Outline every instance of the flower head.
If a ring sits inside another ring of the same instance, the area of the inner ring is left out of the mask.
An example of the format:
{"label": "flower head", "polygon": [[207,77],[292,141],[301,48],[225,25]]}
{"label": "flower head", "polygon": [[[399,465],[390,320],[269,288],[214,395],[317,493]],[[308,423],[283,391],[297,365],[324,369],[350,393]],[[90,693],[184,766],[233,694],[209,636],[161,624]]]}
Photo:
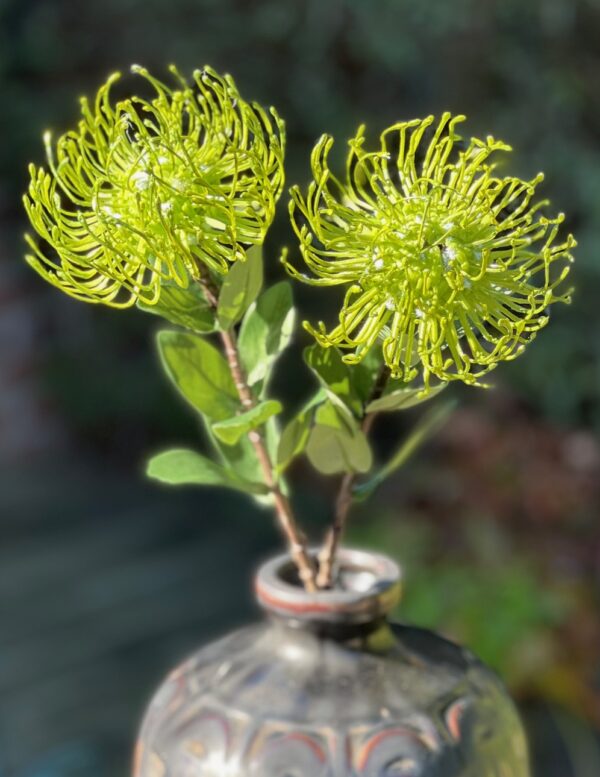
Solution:
{"label": "flower head", "polygon": [[110,91],[120,74],[114,74],[99,90],[94,103],[81,99],[82,116],[77,128],[59,137],[54,149],[49,133],[45,137],[49,171],[30,165],[31,182],[24,202],[33,228],[46,244],[41,247],[31,235],[26,238],[33,253],[26,260],[48,281],[76,298],[123,308],[140,300],[150,305],[158,300],[162,281],[171,281],[185,288],[202,263],[218,273],[226,273],[232,261],[245,259],[245,249],[262,242],[273,217],[275,204],[283,185],[284,126],[276,112],[242,100],[230,75],[222,77],[209,68],[195,72],[191,86],[172,66],[177,88],[171,88],[154,78],[148,71],[135,65],[131,70],[143,77],[153,93],[148,99],[135,96],[113,103]]}
{"label": "flower head", "polygon": [[305,197],[297,187],[293,188],[290,211],[304,261],[312,274],[305,276],[283,259],[290,274],[302,281],[319,286],[346,285],[347,289],[338,325],[331,331],[304,323],[320,344],[348,350],[343,360],[356,364],[380,340],[384,360],[394,377],[409,382],[421,374],[427,388],[432,375],[442,381],[457,380],[472,384],[501,361],[515,358],[548,320],[548,305],[570,298],[558,288],[568,272],[574,238],[556,241],[563,214],[551,219],[540,214],[547,201],[533,202],[536,186],[544,178],[541,174],[530,181],[497,176],[491,155],[511,148],[492,138],[461,143],[455,126],[465,118],[445,113],[436,125],[434,117],[395,124],[381,134],[379,150],[365,151],[363,126],[349,143],[345,184],[332,175],[327,162],[333,139],[324,135],[314,148],[311,159],[314,178]]}

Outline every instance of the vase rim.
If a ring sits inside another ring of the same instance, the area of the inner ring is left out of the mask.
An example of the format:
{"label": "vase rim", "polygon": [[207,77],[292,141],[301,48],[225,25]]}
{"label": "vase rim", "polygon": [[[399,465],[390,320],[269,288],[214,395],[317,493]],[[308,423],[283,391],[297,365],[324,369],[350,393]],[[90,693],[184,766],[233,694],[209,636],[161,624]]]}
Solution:
{"label": "vase rim", "polygon": [[372,622],[386,616],[399,602],[401,594],[402,575],[399,565],[386,555],[370,551],[347,548],[340,548],[337,559],[338,578],[340,582],[335,588],[308,593],[298,582],[293,562],[286,553],[269,560],[260,567],[255,578],[255,593],[259,605],[270,614],[300,621],[339,624],[359,624]]}

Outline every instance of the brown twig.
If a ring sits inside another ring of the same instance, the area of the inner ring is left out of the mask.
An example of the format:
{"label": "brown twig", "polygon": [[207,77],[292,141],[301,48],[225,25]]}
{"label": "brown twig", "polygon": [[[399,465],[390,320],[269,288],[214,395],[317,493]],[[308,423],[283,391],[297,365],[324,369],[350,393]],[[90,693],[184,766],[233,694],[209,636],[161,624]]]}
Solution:
{"label": "brown twig", "polygon": [[[263,435],[257,430],[251,430],[248,435],[260,465],[266,485],[273,497],[279,525],[288,542],[290,554],[298,570],[299,577],[307,591],[316,591],[315,571],[307,549],[306,540],[296,522],[290,502],[278,484]],[[236,335],[233,329],[227,330],[220,330],[219,333],[231,374],[243,408],[249,410],[256,406],[255,400],[245,378],[243,369],[240,361]],[[211,307],[216,310],[218,303],[218,291],[206,273],[200,273],[199,282]]]}
{"label": "brown twig", "polygon": [[[318,589],[331,588],[333,581],[333,571],[336,557],[344,532],[352,502],[352,492],[356,477],[356,472],[349,472],[343,476],[335,503],[334,521],[327,535],[322,548],[318,556],[319,565],[316,583]],[[383,363],[365,406],[381,397],[390,375],[388,366]],[[376,411],[364,414],[361,425],[361,430],[367,437],[377,415]]]}

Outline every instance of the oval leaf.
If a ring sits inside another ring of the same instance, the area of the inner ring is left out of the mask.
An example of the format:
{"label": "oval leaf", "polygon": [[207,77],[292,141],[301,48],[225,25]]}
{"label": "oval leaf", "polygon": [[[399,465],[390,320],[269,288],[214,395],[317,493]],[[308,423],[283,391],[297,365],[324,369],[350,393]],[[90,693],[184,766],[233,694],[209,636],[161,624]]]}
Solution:
{"label": "oval leaf", "polygon": [[352,472],[365,473],[372,467],[372,455],[367,438],[349,413],[346,417],[342,417],[338,407],[328,402],[318,408],[315,418],[315,424],[311,431],[306,447],[306,453],[312,465],[323,474],[332,474],[342,472]]}
{"label": "oval leaf", "polygon": [[349,408],[357,419],[361,419],[364,414],[364,404],[367,400],[380,369],[380,360],[375,352],[367,354],[361,363],[349,365],[344,362],[340,350],[334,347],[325,348],[316,344],[305,349],[303,355],[306,363],[316,376],[321,384],[326,390],[331,401],[338,406]]}
{"label": "oval leaf", "polygon": [[383,412],[396,411],[410,408],[435,397],[444,389],[447,387],[448,383],[443,383],[430,389],[428,395],[422,396],[423,387],[411,388],[405,388],[391,392],[370,403],[366,408],[366,412]]}
{"label": "oval leaf", "polygon": [[200,287],[196,284],[192,284],[186,289],[180,287],[173,283],[163,282],[161,286],[161,293],[158,302],[153,305],[148,305],[138,300],[137,307],[145,312],[160,316],[174,324],[199,333],[206,333],[214,331],[216,324],[214,311],[208,303]]}
{"label": "oval leaf", "polygon": [[234,445],[245,435],[250,431],[259,427],[265,423],[271,417],[281,412],[282,407],[281,403],[275,400],[268,400],[257,405],[253,408],[228,419],[219,422],[212,425],[212,429],[217,438],[228,445]]}
{"label": "oval leaf", "polygon": [[319,388],[316,393],[287,424],[281,434],[276,456],[277,470],[280,474],[287,468],[294,458],[304,452],[314,421],[314,417],[317,405],[322,404],[327,396],[323,388]]}
{"label": "oval leaf", "polygon": [[247,482],[234,473],[196,452],[188,449],[174,449],[158,454],[150,459],[147,465],[147,476],[166,484],[175,485],[201,485],[224,486],[255,494],[263,494],[267,492],[265,485]]}
{"label": "oval leaf", "polygon": [[242,318],[245,312],[259,294],[263,281],[262,246],[254,246],[247,251],[246,261],[236,261],[226,275],[222,285],[218,301],[217,316],[219,323],[223,329],[229,329]]}
{"label": "oval leaf", "polygon": [[207,432],[216,451],[223,464],[230,470],[235,472],[245,480],[253,482],[263,482],[263,473],[254,448],[247,436],[242,436],[236,444],[232,445],[227,445],[219,440],[214,433],[209,423],[206,423]]}
{"label": "oval leaf", "polygon": [[352,410],[359,417],[362,413],[362,403],[353,384],[351,367],[343,362],[341,354],[337,348],[324,348],[316,344],[304,349],[304,358],[306,363],[316,376],[321,384],[327,390],[331,400],[337,405],[340,401]]}
{"label": "oval leaf", "polygon": [[314,413],[309,410],[297,415],[286,425],[282,432],[277,452],[277,467],[279,472],[283,472],[295,457],[303,452],[307,444],[312,425]]}
{"label": "oval leaf", "polygon": [[157,340],[161,360],[167,374],[183,396],[193,407],[208,416],[211,420],[220,421],[234,416],[240,407],[239,397],[226,361],[216,348],[197,335],[167,330],[158,333]]}
{"label": "oval leaf", "polygon": [[289,344],[295,324],[295,315],[291,285],[287,282],[283,281],[267,289],[248,310],[240,328],[239,343],[240,354],[246,373],[249,385],[253,385],[266,377],[277,357]]}

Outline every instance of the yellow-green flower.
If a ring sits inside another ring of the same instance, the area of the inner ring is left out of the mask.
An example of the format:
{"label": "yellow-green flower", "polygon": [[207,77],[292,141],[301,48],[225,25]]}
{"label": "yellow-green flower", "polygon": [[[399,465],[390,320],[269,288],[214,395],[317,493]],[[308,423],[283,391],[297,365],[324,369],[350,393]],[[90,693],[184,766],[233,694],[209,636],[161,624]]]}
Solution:
{"label": "yellow-green flower", "polygon": [[94,103],[81,99],[81,118],[76,129],[60,136],[54,147],[48,132],[45,137],[49,171],[30,165],[31,182],[24,202],[33,228],[42,240],[41,246],[31,235],[26,238],[33,253],[26,260],[49,282],[76,298],[123,308],[139,300],[151,305],[159,299],[161,283],[168,280],[186,288],[202,263],[217,273],[226,273],[232,262],[245,259],[246,248],[262,242],[274,215],[275,204],[283,185],[284,125],[276,112],[242,100],[231,76],[220,76],[208,67],[195,73],[191,85],[171,66],[178,87],[173,90],[145,70],[134,65],[132,71],[142,76],[153,94],[147,99],[136,96],[112,102],[111,89],[120,76],[114,73],[99,90]]}
{"label": "yellow-green flower", "polygon": [[322,322],[317,329],[304,323],[320,344],[350,350],[343,358],[349,363],[358,363],[378,340],[393,377],[409,382],[421,374],[427,388],[432,375],[442,381],[459,380],[472,384],[501,361],[515,358],[548,320],[548,305],[570,298],[558,288],[568,272],[574,237],[556,240],[563,214],[551,219],[540,214],[547,201],[533,202],[536,186],[544,177],[540,174],[530,181],[497,176],[491,154],[511,148],[491,137],[462,144],[455,127],[465,118],[445,113],[437,123],[433,117],[396,124],[382,133],[378,151],[365,151],[363,126],[349,143],[345,184],[332,175],[327,162],[333,139],[324,135],[313,149],[311,161],[314,178],[305,194],[293,187],[290,211],[304,261],[312,274],[305,276],[283,259],[290,274],[307,283],[324,286],[340,284],[348,287],[337,327],[328,332]]}

